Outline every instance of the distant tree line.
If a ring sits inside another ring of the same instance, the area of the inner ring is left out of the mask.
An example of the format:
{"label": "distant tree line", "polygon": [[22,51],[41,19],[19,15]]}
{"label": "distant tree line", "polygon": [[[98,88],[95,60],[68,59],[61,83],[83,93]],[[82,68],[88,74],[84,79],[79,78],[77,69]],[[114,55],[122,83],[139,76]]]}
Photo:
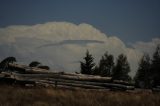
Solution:
{"label": "distant tree line", "polygon": [[[120,54],[116,60],[116,62],[114,62],[114,58],[112,54],[108,54],[108,52],[105,53],[101,58],[98,65],[95,64],[94,61],[92,54],[91,55],[87,49],[87,51],[85,56],[83,59],[85,60],[80,62],[81,72],[83,74],[95,75],[99,75],[105,77],[112,77],[114,81],[115,80],[131,81],[132,80],[130,76],[128,74],[131,70],[127,58],[128,57],[123,54]],[[137,87],[146,88],[150,88],[154,86],[160,85],[160,45],[157,45],[157,47],[153,55],[152,59],[150,59],[149,55],[145,53],[140,61],[137,72],[133,80],[134,80],[135,84]]]}
{"label": "distant tree line", "polygon": [[158,45],[157,46],[157,47],[151,59],[150,56],[148,54],[144,54],[141,60],[140,61],[138,69],[134,79],[135,81],[136,86],[138,87],[145,88],[149,88],[154,87],[158,85],[160,85],[160,44]]}
{"label": "distant tree line", "polygon": [[81,62],[81,72],[82,74],[99,75],[105,77],[112,77],[114,79],[119,80],[130,81],[131,79],[131,78],[128,74],[130,71],[130,66],[127,60],[127,58],[124,54],[120,54],[117,59],[116,63],[114,63],[114,59],[113,55],[107,53],[109,52],[107,52],[103,55],[105,56],[102,56],[100,60],[98,65],[97,66],[94,62],[94,59],[92,55],[90,54],[88,50],[87,49],[86,55],[83,62]]}

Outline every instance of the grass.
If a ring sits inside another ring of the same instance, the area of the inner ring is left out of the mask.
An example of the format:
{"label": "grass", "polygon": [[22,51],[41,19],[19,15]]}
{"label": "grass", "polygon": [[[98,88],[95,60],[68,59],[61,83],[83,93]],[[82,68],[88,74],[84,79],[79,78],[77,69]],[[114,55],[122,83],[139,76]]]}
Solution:
{"label": "grass", "polygon": [[0,85],[0,106],[160,106],[160,93],[152,93],[147,91],[133,92],[104,91],[92,90],[81,89],[73,90],[64,89],[44,88],[37,88],[39,87],[31,88],[27,88],[15,86]]}

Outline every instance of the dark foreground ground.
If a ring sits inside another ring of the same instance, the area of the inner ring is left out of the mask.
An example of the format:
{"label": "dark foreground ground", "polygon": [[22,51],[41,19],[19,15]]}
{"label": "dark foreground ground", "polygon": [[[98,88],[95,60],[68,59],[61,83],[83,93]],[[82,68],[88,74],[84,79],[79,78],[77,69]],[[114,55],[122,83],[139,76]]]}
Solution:
{"label": "dark foreground ground", "polygon": [[105,91],[87,90],[83,89],[75,90],[59,89],[49,88],[27,88],[14,86],[0,85],[0,106],[160,106],[160,93],[154,93],[147,91],[126,92],[114,91]]}

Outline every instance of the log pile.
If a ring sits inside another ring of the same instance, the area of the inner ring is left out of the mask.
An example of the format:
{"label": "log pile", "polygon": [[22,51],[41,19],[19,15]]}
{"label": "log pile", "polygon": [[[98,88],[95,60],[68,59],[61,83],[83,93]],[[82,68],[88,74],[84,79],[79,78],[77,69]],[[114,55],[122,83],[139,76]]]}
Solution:
{"label": "log pile", "polygon": [[9,65],[12,70],[12,72],[2,72],[0,75],[0,81],[14,84],[24,85],[43,86],[52,86],[56,87],[56,88],[60,86],[75,87],[93,89],[101,89],[120,90],[133,90],[134,88],[135,87],[131,84],[127,82],[116,80],[112,80],[112,78],[110,77],[105,77],[89,75],[77,74],[71,73],[57,72],[53,72],[43,69],[36,68],[30,67],[25,66],[16,64],[9,64]]}

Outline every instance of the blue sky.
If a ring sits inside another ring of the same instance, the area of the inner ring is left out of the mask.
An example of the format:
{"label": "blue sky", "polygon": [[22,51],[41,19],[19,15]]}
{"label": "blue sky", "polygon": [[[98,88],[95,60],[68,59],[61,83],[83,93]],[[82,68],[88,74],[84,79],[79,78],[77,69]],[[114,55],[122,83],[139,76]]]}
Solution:
{"label": "blue sky", "polygon": [[132,71],[130,73],[131,76],[135,75],[136,69],[137,71],[139,61],[143,54],[144,53],[148,53],[151,57],[157,45],[160,41],[160,0],[0,0],[0,60],[2,60],[6,57],[10,56],[14,56],[21,64],[28,64],[32,61],[37,61],[41,62],[45,65],[50,66],[52,70],[65,71],[72,72],[80,70],[80,66],[79,61],[83,61],[83,57],[87,49],[92,53],[94,57],[94,61],[98,64],[100,57],[106,52],[113,54],[116,60],[117,56],[122,53],[126,55]]}
{"label": "blue sky", "polygon": [[153,38],[159,38],[160,34],[160,0],[0,0],[0,27],[5,27],[11,25],[30,25],[49,22],[54,21],[65,21],[77,24],[83,23],[87,23],[92,25],[108,35],[113,36],[113,35],[119,37],[123,41],[127,43],[133,43],[139,41],[149,41]]}

